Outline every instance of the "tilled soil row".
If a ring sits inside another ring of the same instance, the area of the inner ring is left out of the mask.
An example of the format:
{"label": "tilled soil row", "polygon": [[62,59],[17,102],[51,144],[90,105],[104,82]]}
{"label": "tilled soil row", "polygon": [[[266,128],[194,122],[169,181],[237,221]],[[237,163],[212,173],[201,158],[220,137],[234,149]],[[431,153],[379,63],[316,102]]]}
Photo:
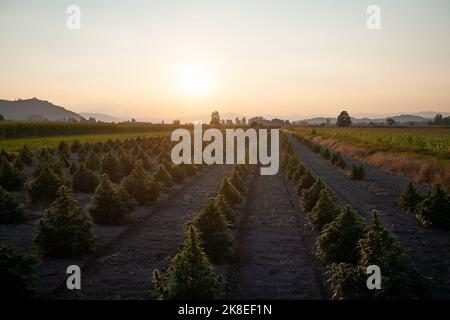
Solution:
{"label": "tilled soil row", "polygon": [[183,238],[183,225],[192,218],[195,213],[199,211],[204,204],[207,197],[212,196],[217,192],[223,177],[229,175],[231,166],[215,166],[196,176],[194,182],[181,189],[177,193],[153,208],[151,213],[140,222],[126,231],[103,250],[101,254],[83,267],[81,272],[82,290],[68,290],[64,284],[59,287],[54,296],[59,299],[149,299],[152,285],[151,273],[155,269],[165,270],[167,263],[167,259],[172,257],[178,250],[182,244]]}
{"label": "tilled soil row", "polygon": [[252,188],[248,194],[248,199],[239,228],[237,237],[239,248],[237,261],[231,268],[228,276],[227,297],[234,299],[321,299],[326,298],[319,275],[322,271],[315,268],[314,258],[305,244],[303,230],[299,229],[298,217],[301,213],[300,209],[287,191],[283,173],[279,172],[276,176],[256,176]]}
{"label": "tilled soil row", "polygon": [[[350,203],[367,221],[371,210],[376,209],[380,212],[382,222],[388,226],[394,235],[400,242],[405,251],[411,258],[411,264],[423,275],[431,279],[432,292],[435,298],[450,299],[450,233],[434,229],[424,228],[413,215],[407,215],[398,208],[396,203],[403,189],[410,180],[404,177],[399,176],[370,165],[364,164],[366,169],[366,178],[362,181],[355,181],[348,178],[343,171],[338,169],[298,142],[292,135],[288,134],[288,138],[294,150],[305,165],[316,176],[321,178],[324,183],[334,194],[340,204]],[[359,161],[345,156],[346,163],[359,163]]]}

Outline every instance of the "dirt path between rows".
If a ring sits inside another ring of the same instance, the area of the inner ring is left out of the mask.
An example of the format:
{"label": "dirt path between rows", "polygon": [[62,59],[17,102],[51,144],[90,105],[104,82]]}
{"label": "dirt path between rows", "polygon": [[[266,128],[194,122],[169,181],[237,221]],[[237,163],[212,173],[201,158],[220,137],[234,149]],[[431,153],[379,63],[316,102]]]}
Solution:
{"label": "dirt path between rows", "polygon": [[[389,227],[394,235],[400,242],[405,251],[411,258],[411,264],[420,271],[422,275],[431,278],[431,285],[434,298],[443,299],[450,299],[450,232],[424,228],[416,219],[414,215],[407,215],[396,206],[396,202],[409,179],[389,172],[376,167],[365,164],[367,177],[362,181],[354,181],[348,178],[342,170],[338,170],[330,163],[300,144],[293,136],[288,134],[288,138],[295,151],[306,166],[332,190],[340,204],[350,203],[363,217],[367,219],[371,210],[376,208],[380,212],[383,223]],[[361,162],[349,157],[344,157],[348,165],[353,163],[358,164]],[[426,190],[427,186],[415,184],[422,190]]]}
{"label": "dirt path between rows", "polygon": [[288,192],[283,173],[281,171],[275,176],[256,176],[252,186],[247,204],[238,234],[239,249],[238,254],[238,260],[231,268],[227,281],[232,281],[232,285],[228,287],[227,297],[233,299],[321,299],[326,298],[321,277],[323,271],[316,268],[317,262],[311,251],[308,240],[299,220],[300,210],[292,193]]}
{"label": "dirt path between rows", "polygon": [[55,298],[62,299],[149,299],[152,282],[151,275],[154,269],[166,270],[167,258],[172,257],[178,250],[182,244],[183,238],[183,226],[205,203],[207,197],[214,196],[220,185],[221,179],[230,174],[231,166],[222,165],[211,168],[195,177],[195,181],[185,188],[181,189],[176,198],[167,201],[148,216],[138,225],[129,229],[109,245],[101,255],[94,260],[86,264],[82,269],[82,289],[70,291],[63,284],[55,293]]}

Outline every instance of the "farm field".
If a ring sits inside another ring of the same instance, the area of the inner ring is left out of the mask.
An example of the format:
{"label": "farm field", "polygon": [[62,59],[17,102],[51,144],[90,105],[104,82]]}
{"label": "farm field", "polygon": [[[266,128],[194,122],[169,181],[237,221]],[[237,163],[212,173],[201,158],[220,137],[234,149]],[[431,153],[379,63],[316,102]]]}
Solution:
{"label": "farm field", "polygon": [[296,133],[305,136],[329,138],[352,144],[366,150],[368,154],[379,152],[384,152],[403,153],[432,158],[439,160],[450,160],[450,128],[435,128],[431,127],[423,128],[409,128],[411,127],[397,128],[349,127],[345,128],[333,127],[334,128],[313,127],[301,128],[297,127],[292,130]]}
{"label": "farm field", "polygon": [[[44,137],[54,139],[55,147],[20,148],[17,152],[5,151],[1,153],[0,188],[0,219],[1,249],[11,255],[10,250],[27,262],[22,267],[23,278],[12,283],[11,291],[23,298],[78,299],[263,299],[317,300],[332,299],[379,299],[365,285],[365,261],[382,265],[382,270],[391,270],[384,279],[388,289],[380,293],[382,299],[450,299],[450,237],[445,225],[424,226],[413,214],[408,214],[399,208],[398,201],[411,179],[368,165],[353,157],[342,155],[339,168],[321,155],[324,148],[296,134],[281,134],[281,168],[275,176],[260,176],[257,165],[173,165],[169,158],[173,144],[163,132],[121,133],[117,139],[112,135],[89,135],[90,140],[75,139],[56,142],[59,137]],[[78,265],[83,273],[83,290],[68,290],[66,268],[70,265]],[[350,234],[355,237],[353,245],[338,240],[348,238],[344,234],[328,235],[336,230],[344,217],[352,221],[346,228],[356,228]],[[365,176],[352,180],[350,167],[364,164]],[[413,182],[417,192],[426,195],[431,189],[430,184]],[[367,251],[359,252],[357,241],[366,241]],[[318,227],[316,214],[328,222]],[[361,282],[346,288],[350,278]],[[340,252],[348,252],[352,258],[339,256]],[[378,225],[371,211],[377,209]],[[326,237],[331,237],[333,245],[328,247]],[[376,247],[379,243],[390,244],[380,248]],[[335,242],[342,246],[338,251],[334,246]],[[192,277],[196,279],[194,287],[190,281]],[[372,236],[380,237],[371,243]],[[36,270],[25,268],[29,264]]]}
{"label": "farm field", "polygon": [[365,161],[370,164],[390,170],[412,178],[417,181],[443,186],[446,190],[450,190],[450,130],[446,128],[408,128],[388,128],[356,127],[341,128],[337,127],[330,128],[316,127],[304,127],[291,129],[294,133],[336,151]]}
{"label": "farm field", "polygon": [[56,148],[62,140],[70,144],[77,140],[81,143],[86,143],[105,142],[109,140],[122,140],[139,137],[147,137],[167,135],[169,131],[161,130],[162,131],[140,132],[121,133],[99,134],[90,134],[59,136],[35,137],[29,138],[7,139],[0,139],[0,150],[4,150],[8,152],[17,152],[25,145],[31,150],[39,150],[45,148]]}

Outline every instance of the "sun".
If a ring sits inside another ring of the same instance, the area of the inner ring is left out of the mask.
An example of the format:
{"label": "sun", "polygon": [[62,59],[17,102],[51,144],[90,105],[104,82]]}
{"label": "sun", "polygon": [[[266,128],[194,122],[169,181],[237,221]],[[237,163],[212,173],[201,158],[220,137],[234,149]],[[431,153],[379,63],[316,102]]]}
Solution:
{"label": "sun", "polygon": [[177,77],[178,89],[184,94],[192,96],[203,96],[209,93],[211,88],[212,82],[211,74],[209,69],[206,65],[197,63],[191,63],[183,66],[179,69]]}

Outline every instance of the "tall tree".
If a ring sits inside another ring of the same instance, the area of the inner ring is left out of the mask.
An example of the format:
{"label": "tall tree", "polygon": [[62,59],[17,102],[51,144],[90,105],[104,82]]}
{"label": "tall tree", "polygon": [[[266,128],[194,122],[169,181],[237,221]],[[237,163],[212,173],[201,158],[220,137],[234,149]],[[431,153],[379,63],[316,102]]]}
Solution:
{"label": "tall tree", "polygon": [[340,127],[347,127],[351,125],[352,123],[351,117],[350,116],[347,111],[342,111],[339,115],[337,119],[336,125]]}
{"label": "tall tree", "polygon": [[214,111],[213,113],[212,111],[210,123],[212,125],[219,125],[221,124],[221,120],[220,115],[218,111]]}

